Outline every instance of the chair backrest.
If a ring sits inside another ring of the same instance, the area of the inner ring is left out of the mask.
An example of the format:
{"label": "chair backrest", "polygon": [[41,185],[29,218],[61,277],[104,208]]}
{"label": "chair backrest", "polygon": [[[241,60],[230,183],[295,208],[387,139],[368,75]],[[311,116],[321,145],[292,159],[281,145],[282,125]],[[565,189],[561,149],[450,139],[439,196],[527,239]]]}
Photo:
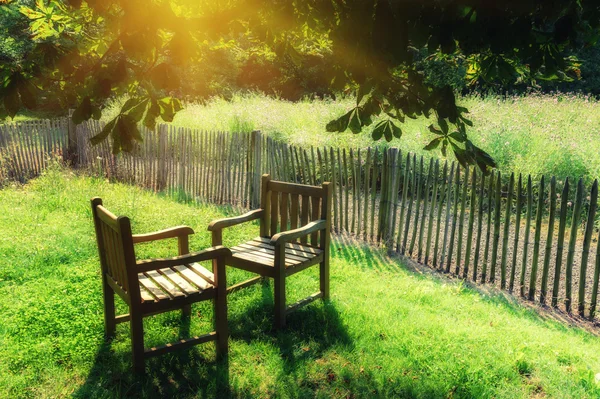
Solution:
{"label": "chair backrest", "polygon": [[[326,220],[329,227],[331,223],[331,191],[330,183],[326,182],[319,187],[271,180],[269,175],[262,175],[261,207],[265,212],[260,222],[260,233],[262,237],[271,237],[277,233],[302,227],[313,221],[321,219]],[[317,247],[323,247],[325,237],[317,232],[310,235],[310,245]],[[304,244],[309,244],[306,237],[299,241]]]}
{"label": "chair backrest", "polygon": [[97,242],[102,270],[103,274],[107,275],[115,281],[125,292],[129,292],[129,285],[130,279],[128,273],[128,264],[133,271],[135,264],[135,259],[130,222],[128,218],[123,216],[117,217],[103,206],[101,198],[93,198],[91,202]]}

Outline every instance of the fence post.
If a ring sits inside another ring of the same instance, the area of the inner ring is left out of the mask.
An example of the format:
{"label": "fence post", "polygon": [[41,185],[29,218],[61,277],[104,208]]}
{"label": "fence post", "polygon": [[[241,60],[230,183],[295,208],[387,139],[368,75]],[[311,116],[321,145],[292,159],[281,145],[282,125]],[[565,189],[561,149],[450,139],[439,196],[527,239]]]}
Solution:
{"label": "fence post", "polygon": [[73,167],[77,167],[79,163],[79,158],[77,141],[76,126],[72,120],[72,116],[74,112],[74,109],[68,109],[68,128],[67,147],[67,151],[65,159],[66,161],[70,161]]}
{"label": "fence post", "polygon": [[262,166],[262,161],[261,157],[262,153],[261,148],[262,136],[260,131],[257,130],[252,132],[251,137],[251,145],[252,163],[253,177],[251,187],[251,208],[255,209],[259,207],[260,201]]}
{"label": "fence post", "polygon": [[166,135],[165,131],[166,129],[166,125],[159,125],[157,130],[158,136],[158,160],[157,177],[156,188],[157,192],[164,190],[166,182]]}

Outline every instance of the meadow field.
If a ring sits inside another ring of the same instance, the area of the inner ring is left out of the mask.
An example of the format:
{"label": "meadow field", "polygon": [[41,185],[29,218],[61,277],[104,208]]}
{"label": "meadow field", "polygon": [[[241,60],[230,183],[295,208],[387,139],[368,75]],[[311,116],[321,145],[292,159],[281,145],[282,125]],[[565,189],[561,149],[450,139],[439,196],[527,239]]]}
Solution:
{"label": "meadow field", "polygon": [[[504,98],[493,96],[473,96],[460,98],[459,103],[470,110],[470,117],[474,125],[469,132],[472,141],[491,154],[497,162],[500,170],[504,175],[515,173],[531,174],[535,182],[541,175],[574,178],[584,177],[587,183],[600,176],[600,102],[588,97],[568,94],[531,94]],[[297,145],[332,146],[346,148],[365,148],[369,146],[396,146],[403,150],[442,158],[440,151],[428,152],[422,149],[434,136],[426,128],[433,120],[419,119],[415,120],[407,119],[402,127],[403,136],[388,143],[384,141],[373,143],[370,133],[373,125],[356,136],[349,131],[342,133],[329,133],[325,131],[326,123],[353,107],[356,101],[351,98],[306,100],[298,102],[290,102],[258,94],[235,95],[230,101],[216,97],[202,104],[189,102],[183,111],[176,115],[173,125],[209,130],[236,131],[260,130],[277,139]],[[106,118],[114,114],[116,107],[106,113]]]}
{"label": "meadow field", "polygon": [[[332,300],[326,303],[318,301],[289,316],[287,329],[272,332],[272,285],[254,286],[229,296],[230,349],[229,364],[216,363],[212,343],[148,361],[149,377],[139,380],[130,371],[129,325],[119,324],[115,341],[104,343],[100,270],[89,206],[91,196],[101,196],[109,209],[131,217],[134,233],[152,231],[179,224],[188,224],[197,231],[190,242],[192,251],[210,246],[206,226],[211,219],[240,212],[232,208],[207,205],[189,205],[131,186],[82,176],[55,165],[25,186],[13,185],[0,190],[0,231],[14,233],[0,235],[0,309],[0,398],[26,398],[172,396],[187,398],[216,396],[217,380],[227,380],[232,397],[290,397],[509,398],[597,398],[600,394],[600,342],[596,335],[545,316],[492,289],[483,291],[468,284],[437,275],[406,260],[389,256],[383,251],[338,235],[332,244]],[[176,312],[151,317],[145,321],[146,345],[153,345],[209,329],[213,318],[209,303],[193,307],[193,317],[188,322]],[[319,283],[316,270],[295,275],[290,281],[288,295],[292,301],[314,291]],[[176,251],[176,242],[140,246],[137,257],[166,256]],[[224,244],[229,246],[257,235],[257,225],[249,224],[226,234]],[[244,272],[228,269],[228,280],[233,283],[247,277]]]}

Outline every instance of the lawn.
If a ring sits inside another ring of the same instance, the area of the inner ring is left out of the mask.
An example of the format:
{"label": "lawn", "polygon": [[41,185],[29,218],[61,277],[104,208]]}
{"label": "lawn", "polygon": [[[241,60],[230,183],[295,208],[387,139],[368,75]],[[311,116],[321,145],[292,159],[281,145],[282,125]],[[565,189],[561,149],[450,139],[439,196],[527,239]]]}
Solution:
{"label": "lawn", "polygon": [[[230,351],[229,362],[216,364],[212,343],[147,361],[148,377],[140,379],[131,374],[129,327],[124,324],[118,325],[115,342],[104,344],[100,276],[88,198],[99,194],[111,211],[131,216],[134,232],[143,232],[180,224],[191,225],[197,232],[190,243],[193,250],[209,246],[209,236],[205,230],[209,220],[237,212],[229,208],[183,204],[130,186],[84,177],[55,167],[25,186],[8,187],[0,191],[0,348],[0,397],[12,398],[25,397],[213,397],[220,382],[228,381],[232,397],[315,397],[520,398],[563,397],[594,398],[600,396],[600,385],[594,377],[600,370],[600,341],[595,335],[541,316],[498,293],[482,293],[461,283],[430,274],[374,248],[337,236],[332,245],[332,300],[327,303],[318,301],[289,316],[286,330],[272,332],[272,285],[255,286],[229,296]],[[208,304],[195,305],[191,322],[182,322],[178,311],[145,320],[146,345],[160,344],[187,334],[209,330],[213,315]],[[287,290],[291,301],[317,290],[317,270],[294,275]],[[165,256],[175,250],[175,242],[141,247],[137,257]],[[256,224],[230,231],[225,236],[225,246],[256,236]],[[245,273],[229,269],[228,279],[233,283],[245,277]]]}
{"label": "lawn", "polygon": [[[586,178],[587,183],[600,176],[600,102],[587,97],[562,94],[543,95],[539,94],[503,98],[495,96],[471,96],[458,98],[459,104],[471,110],[469,116],[475,126],[469,129],[470,138],[493,156],[503,174],[517,173],[532,174],[535,181],[543,174],[548,176]],[[329,121],[341,115],[356,104],[353,98],[340,98],[336,100],[306,100],[294,103],[256,94],[235,95],[229,102],[217,97],[203,104],[187,104],[185,109],[177,114],[174,121],[175,125],[207,130],[242,131],[260,130],[277,139],[296,145],[331,146],[345,148],[364,148],[374,145],[370,134],[374,125],[365,129],[363,133],[355,135],[348,131],[344,133],[325,133],[325,126]],[[421,118],[416,120],[408,119],[402,126],[404,136],[389,143],[380,140],[375,146],[396,146],[404,150],[441,157],[440,151],[428,152],[422,149],[434,136],[426,127],[434,121]],[[105,118],[114,117],[115,107],[106,113]]]}

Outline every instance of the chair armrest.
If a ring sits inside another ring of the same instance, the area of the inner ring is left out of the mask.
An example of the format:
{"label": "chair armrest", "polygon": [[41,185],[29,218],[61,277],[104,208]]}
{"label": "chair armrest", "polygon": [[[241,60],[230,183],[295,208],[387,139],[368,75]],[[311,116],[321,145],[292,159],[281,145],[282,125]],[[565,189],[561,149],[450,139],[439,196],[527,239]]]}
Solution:
{"label": "chair armrest", "polygon": [[209,225],[208,228],[209,231],[215,231],[219,230],[253,220],[258,219],[263,215],[264,211],[263,209],[257,209],[242,215],[234,217],[220,219],[212,221]]}
{"label": "chair armrest", "polygon": [[177,238],[194,234],[194,230],[190,227],[186,226],[178,226],[170,228],[159,231],[143,234],[138,234],[132,235],[132,239],[134,244],[147,242],[165,239],[172,238]]}
{"label": "chair armrest", "polygon": [[321,219],[309,223],[302,227],[284,232],[279,233],[271,237],[270,245],[274,246],[279,244],[284,243],[290,242],[320,230],[325,230],[326,226],[326,220]]}
{"label": "chair armrest", "polygon": [[170,258],[149,259],[141,260],[136,263],[136,270],[138,273],[176,266],[197,262],[215,259],[223,258],[231,256],[231,252],[228,248],[221,246],[212,247],[202,251],[194,253],[182,255]]}

